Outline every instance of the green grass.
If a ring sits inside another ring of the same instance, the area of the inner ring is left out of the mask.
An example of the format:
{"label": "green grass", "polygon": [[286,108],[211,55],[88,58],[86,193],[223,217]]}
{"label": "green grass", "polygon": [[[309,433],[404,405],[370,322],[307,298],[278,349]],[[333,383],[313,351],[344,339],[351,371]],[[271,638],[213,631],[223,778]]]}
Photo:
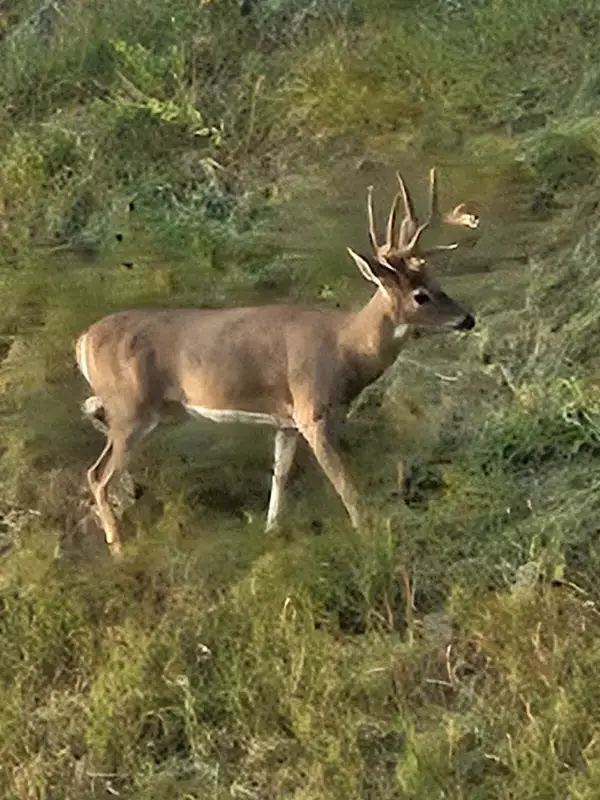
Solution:
{"label": "green grass", "polygon": [[[46,18],[33,2],[15,2],[0,14],[0,440],[0,798],[27,800],[276,798],[280,800],[595,799],[600,791],[598,527],[600,431],[598,269],[600,10],[589,0],[435,2],[259,0],[245,17],[238,2],[71,2]],[[475,306],[479,327],[466,337],[427,336],[412,343],[386,378],[363,394],[344,431],[344,454],[373,512],[364,530],[352,532],[336,497],[304,448],[292,475],[281,533],[264,534],[272,441],[253,432],[187,426],[150,441],[132,464],[136,504],[125,481],[114,490],[126,539],[123,563],[114,564],[90,515],[84,472],[99,451],[100,437],[78,414],[85,390],[73,366],[73,339],[82,328],[109,310],[143,304],[223,305],[285,298],[354,308],[369,295],[345,253],[345,246],[366,247],[365,190],[373,182],[380,215],[394,190],[393,171],[402,168],[421,203],[428,167],[438,163],[444,200],[468,200],[482,215],[481,239],[438,266],[445,288]],[[406,478],[401,492],[395,479],[400,461]]]}

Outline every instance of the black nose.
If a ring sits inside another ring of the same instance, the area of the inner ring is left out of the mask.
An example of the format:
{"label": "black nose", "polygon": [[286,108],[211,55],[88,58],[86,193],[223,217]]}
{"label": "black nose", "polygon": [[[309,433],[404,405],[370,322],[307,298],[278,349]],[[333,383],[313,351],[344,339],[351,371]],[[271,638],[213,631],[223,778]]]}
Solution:
{"label": "black nose", "polygon": [[456,326],[456,330],[462,331],[466,331],[471,330],[475,327],[476,321],[474,316],[468,313]]}

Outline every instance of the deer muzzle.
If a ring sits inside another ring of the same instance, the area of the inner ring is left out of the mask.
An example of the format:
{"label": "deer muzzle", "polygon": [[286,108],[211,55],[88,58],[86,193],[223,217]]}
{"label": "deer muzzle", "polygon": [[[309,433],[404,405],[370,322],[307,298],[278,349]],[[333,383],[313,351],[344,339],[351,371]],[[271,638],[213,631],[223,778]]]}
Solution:
{"label": "deer muzzle", "polygon": [[475,327],[476,323],[476,319],[472,314],[468,313],[455,325],[455,329],[459,331],[467,331],[471,330]]}

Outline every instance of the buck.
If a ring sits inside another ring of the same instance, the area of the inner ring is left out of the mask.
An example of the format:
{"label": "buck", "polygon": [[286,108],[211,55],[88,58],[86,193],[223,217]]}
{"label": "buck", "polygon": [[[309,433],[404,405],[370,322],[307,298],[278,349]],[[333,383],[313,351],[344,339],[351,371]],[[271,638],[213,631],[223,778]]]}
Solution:
{"label": "buck", "polygon": [[[385,244],[378,244],[373,208],[372,187],[368,188],[367,203],[371,255],[363,255],[346,248],[364,278],[376,287],[367,305],[356,311],[306,308],[285,304],[215,309],[197,308],[130,310],[110,314],[91,325],[76,341],[76,364],[94,393],[82,406],[83,412],[107,438],[103,451],[86,474],[109,550],[116,556],[122,548],[116,519],[107,499],[107,488],[113,476],[123,469],[131,453],[164,419],[194,417],[219,422],[257,423],[275,428],[273,473],[266,522],[267,531],[278,525],[284,489],[293,461],[299,436],[304,438],[344,505],[353,526],[358,526],[363,514],[359,494],[331,439],[331,421],[346,412],[352,400],[394,363],[410,325],[467,331],[476,325],[473,315],[441,289],[427,270],[427,257],[440,250],[455,249],[458,243],[423,249],[423,232],[441,223],[470,228],[478,227],[479,217],[465,212],[463,203],[444,215],[439,208],[435,169],[430,172],[428,219],[419,224],[408,189],[398,172],[399,189],[390,208]],[[396,235],[399,201],[403,201],[404,215]]]}

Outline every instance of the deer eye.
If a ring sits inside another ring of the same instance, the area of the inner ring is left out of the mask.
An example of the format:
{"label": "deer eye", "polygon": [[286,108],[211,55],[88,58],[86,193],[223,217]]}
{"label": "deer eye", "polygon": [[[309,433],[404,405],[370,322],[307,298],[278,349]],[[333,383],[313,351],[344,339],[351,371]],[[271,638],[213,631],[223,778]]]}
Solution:
{"label": "deer eye", "polygon": [[416,290],[413,294],[413,298],[418,305],[423,305],[431,301],[431,299],[428,293],[422,290]]}

